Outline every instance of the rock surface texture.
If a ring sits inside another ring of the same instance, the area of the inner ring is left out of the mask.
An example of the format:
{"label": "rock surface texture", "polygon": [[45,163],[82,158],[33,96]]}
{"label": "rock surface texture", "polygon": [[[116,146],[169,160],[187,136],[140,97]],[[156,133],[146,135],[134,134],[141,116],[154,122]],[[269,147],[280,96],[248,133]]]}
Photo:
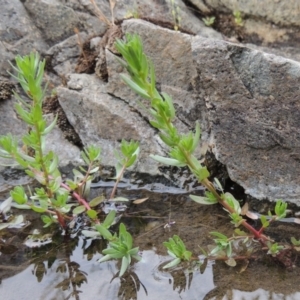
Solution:
{"label": "rock surface texture", "polygon": [[[298,31],[293,26],[300,26],[298,1],[258,1],[194,0],[189,1],[203,16],[221,14],[231,18],[234,10],[240,11],[245,19],[244,26],[236,29],[244,34],[253,34],[259,41],[258,45],[234,43],[236,36],[226,36],[209,27],[205,27],[202,21],[184,4],[188,1],[176,1],[176,15],[172,14],[174,7],[169,0],[165,4],[155,1],[125,1],[116,1],[114,17],[119,27],[118,32],[139,34],[143,40],[146,53],[154,63],[159,88],[173,97],[177,112],[176,124],[183,133],[192,130],[197,120],[201,121],[203,141],[215,155],[218,160],[226,166],[231,179],[245,188],[246,192],[259,199],[267,198],[273,200],[280,198],[300,204],[300,68],[297,39]],[[147,111],[137,102],[147,103],[134,94],[121,80],[119,74],[125,72],[116,59],[112,46],[113,37],[103,35],[111,25],[110,8],[107,1],[95,1],[107,17],[105,24],[96,17],[96,10],[89,0],[39,0],[14,1],[1,0],[0,25],[0,94],[5,96],[0,98],[0,134],[12,133],[20,137],[26,129],[14,113],[13,100],[9,98],[13,82],[6,71],[10,68],[8,60],[12,61],[16,54],[28,54],[33,48],[47,58],[47,80],[54,84],[61,83],[60,87],[55,88],[59,102],[71,124],[84,145],[95,144],[102,146],[102,163],[109,166],[114,165],[113,151],[122,139],[135,139],[141,142],[141,157],[134,170],[155,175],[160,174],[159,164],[149,158],[149,154],[165,155],[167,151],[159,138],[156,130],[150,126]],[[79,149],[64,138],[60,129],[56,127],[48,141],[49,149],[55,145],[63,164],[79,161]],[[88,66],[89,72],[78,71],[78,57],[84,62],[87,48],[90,52],[93,62]],[[292,43],[286,44],[293,32],[296,32]],[[176,25],[185,33],[173,30]],[[123,19],[131,16],[144,19]],[[74,35],[75,26],[80,33]]]}
{"label": "rock surface texture", "polygon": [[300,175],[299,169],[300,125],[300,63],[294,61],[220,41],[193,38],[193,53],[199,73],[198,89],[200,98],[206,102],[210,143],[217,158],[226,165],[231,178],[239,183],[245,188],[247,193],[261,199],[267,196],[272,199],[287,198],[294,200],[299,199],[300,193],[299,183]]}
{"label": "rock surface texture", "polygon": [[244,14],[266,19],[276,24],[289,25],[294,25],[299,26],[300,24],[299,13],[300,15],[300,4],[298,0],[291,0],[287,1],[277,0],[256,0],[252,1],[246,0],[204,0],[206,1],[198,0],[190,0],[190,2],[201,10],[204,8],[210,11],[213,10],[228,12],[239,11]]}

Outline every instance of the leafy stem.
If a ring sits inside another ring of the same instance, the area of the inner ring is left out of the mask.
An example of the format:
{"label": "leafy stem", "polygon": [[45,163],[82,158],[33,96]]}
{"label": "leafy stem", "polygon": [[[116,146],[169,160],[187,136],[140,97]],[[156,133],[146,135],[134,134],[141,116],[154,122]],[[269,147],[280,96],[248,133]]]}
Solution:
{"label": "leafy stem", "polygon": [[116,180],[112,191],[110,197],[110,199],[113,199],[115,196],[115,192],[116,194],[117,187],[120,181],[121,180],[126,169],[126,165],[124,165],[120,171],[120,173],[116,178]]}
{"label": "leafy stem", "polygon": [[236,227],[241,225],[251,232],[255,238],[259,240],[264,247],[268,238],[262,234],[262,230],[258,231],[245,220],[241,216],[241,209],[237,200],[231,195],[227,193],[219,193],[213,184],[208,178],[210,175],[206,167],[201,164],[193,154],[198,144],[200,137],[200,129],[197,123],[195,133],[189,133],[185,135],[178,134],[177,130],[173,123],[175,116],[175,109],[171,97],[165,93],[159,93],[156,87],[156,82],[153,64],[146,56],[143,51],[143,46],[140,38],[136,35],[132,35],[126,34],[126,41],[118,40],[115,45],[125,61],[118,59],[121,64],[128,72],[130,76],[121,75],[122,79],[131,89],[144,98],[150,101],[151,107],[148,111],[152,117],[150,121],[151,125],[160,131],[160,137],[165,144],[170,147],[169,158],[153,155],[152,158],[162,163],[175,166],[188,166],[201,184],[207,189],[210,198],[203,198],[200,202],[203,204],[211,204],[218,203],[222,205],[232,218],[232,222]]}

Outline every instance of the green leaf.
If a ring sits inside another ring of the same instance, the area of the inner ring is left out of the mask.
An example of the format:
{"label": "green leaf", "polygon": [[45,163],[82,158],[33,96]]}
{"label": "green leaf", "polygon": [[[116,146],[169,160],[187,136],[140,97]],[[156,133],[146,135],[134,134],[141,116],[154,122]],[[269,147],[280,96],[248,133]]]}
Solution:
{"label": "green leaf", "polygon": [[42,213],[46,211],[46,209],[44,208],[32,205],[31,208],[33,211],[40,213]]}
{"label": "green leaf", "polygon": [[98,205],[104,201],[105,199],[106,198],[102,195],[100,196],[99,196],[93,199],[89,202],[89,206],[92,207],[94,207]]}
{"label": "green leaf", "polygon": [[175,159],[171,158],[164,157],[157,155],[150,155],[150,157],[157,161],[166,165],[176,166],[178,167],[182,167],[186,165],[186,164],[179,161]]}
{"label": "green leaf", "polygon": [[228,239],[226,235],[225,237],[225,235],[218,232],[210,232],[210,234],[224,240],[227,240]]}
{"label": "green leaf", "polygon": [[111,210],[106,217],[103,223],[103,227],[104,226],[107,228],[109,228],[113,223],[115,219],[116,213],[116,211],[115,210]]}
{"label": "green leaf", "polygon": [[171,268],[177,266],[181,261],[181,259],[180,258],[176,258],[170,262],[163,267],[163,269]]}
{"label": "green leaf", "polygon": [[286,203],[281,200],[277,200],[275,208],[275,213],[277,217],[277,220],[284,218],[285,218],[286,215],[287,203]]}
{"label": "green leaf", "polygon": [[217,199],[214,199],[212,200],[206,197],[199,196],[193,195],[189,195],[190,198],[194,201],[200,204],[209,205],[215,204],[218,203]]}
{"label": "green leaf", "polygon": [[119,259],[123,257],[124,255],[125,254],[121,251],[118,250],[120,249],[107,248],[109,249],[104,249],[102,252],[105,254],[111,255],[109,256],[114,259]]}
{"label": "green leaf", "polygon": [[107,261],[112,259],[110,255],[106,255],[104,256],[100,259],[97,261],[100,263]]}
{"label": "green leaf", "polygon": [[132,257],[133,256],[137,255],[139,251],[139,247],[136,247],[131,249],[128,251],[128,255],[129,253]]}
{"label": "green leaf", "polygon": [[20,205],[21,204],[12,203],[12,205],[11,206],[18,209],[31,209],[31,206],[29,205],[24,204]]}
{"label": "green leaf", "polygon": [[129,266],[130,262],[130,255],[129,257],[125,256],[122,259],[121,270],[120,268],[119,276],[121,277],[125,272]]}
{"label": "green leaf", "polygon": [[46,215],[42,215],[41,218],[43,222],[45,225],[42,227],[46,228],[53,224],[55,222],[54,219]]}
{"label": "green leaf", "polygon": [[226,193],[222,195],[222,197],[227,204],[238,214],[241,214],[241,209],[240,204],[234,197],[231,193],[227,192]]}
{"label": "green leaf", "polygon": [[246,232],[241,230],[238,228],[237,227],[234,231],[236,235],[241,236],[247,236],[247,233]]}
{"label": "green leaf", "polygon": [[209,177],[210,175],[210,174],[206,167],[202,167],[202,168],[197,170],[197,175],[198,179],[200,182],[205,179]]}
{"label": "green leaf", "polygon": [[97,212],[95,210],[89,209],[91,210],[87,210],[87,214],[90,218],[94,220],[95,219],[97,218]]}
{"label": "green leaf", "polygon": [[73,209],[72,213],[76,215],[80,214],[86,211],[86,207],[84,205],[81,205],[77,206],[77,207]]}
{"label": "green leaf", "polygon": [[122,79],[131,89],[144,98],[149,100],[150,98],[147,92],[138,85],[127,76],[122,74],[120,75]]}
{"label": "green leaf", "polygon": [[58,157],[57,155],[53,153],[53,156],[52,161],[50,165],[48,170],[49,174],[53,174],[53,172],[55,172],[57,170],[59,161],[58,162]]}
{"label": "green leaf", "polygon": [[99,224],[95,226],[97,230],[105,239],[110,240],[111,240],[113,236],[112,235],[108,229],[107,231],[107,227],[106,229],[102,224]]}
{"label": "green leaf", "polygon": [[270,223],[269,222],[268,220],[267,222],[267,217],[263,215],[261,215],[260,218],[262,225],[264,228],[268,227]]}
{"label": "green leaf", "polygon": [[45,128],[41,134],[44,135],[46,135],[52,131],[52,130],[55,126],[58,118],[58,114],[57,113],[54,119],[50,125],[46,128]]}
{"label": "green leaf", "polygon": [[199,142],[201,135],[201,131],[199,122],[196,122],[195,132],[194,136],[192,150],[190,151],[194,152],[199,143]]}
{"label": "green leaf", "polygon": [[219,180],[217,179],[219,178],[214,178],[214,181],[218,188],[222,193],[224,193],[223,188]]}
{"label": "green leaf", "polygon": [[28,199],[24,189],[22,186],[16,186],[10,193],[10,194],[13,199],[17,204],[22,205],[26,203],[27,203]]}
{"label": "green leaf", "polygon": [[119,202],[127,202],[130,200],[128,198],[122,197],[115,197],[117,198],[110,199],[110,201]]}
{"label": "green leaf", "polygon": [[295,246],[300,246],[300,240],[297,240],[293,237],[291,237],[291,243]]}

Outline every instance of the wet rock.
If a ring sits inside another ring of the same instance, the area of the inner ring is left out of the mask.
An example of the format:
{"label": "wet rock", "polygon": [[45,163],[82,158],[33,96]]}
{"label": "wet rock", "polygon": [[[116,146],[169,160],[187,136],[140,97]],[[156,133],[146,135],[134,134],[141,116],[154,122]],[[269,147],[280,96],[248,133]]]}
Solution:
{"label": "wet rock", "polygon": [[298,203],[300,195],[299,180],[299,155],[300,137],[298,128],[300,120],[300,108],[299,104],[300,96],[299,86],[300,70],[300,63],[273,55],[224,42],[198,38],[194,38],[192,44],[194,57],[198,68],[201,72],[198,89],[202,99],[206,101],[208,123],[210,127],[210,143],[217,158],[226,165],[231,178],[243,186],[248,193],[257,198],[261,199],[266,197],[273,200],[280,198]]}

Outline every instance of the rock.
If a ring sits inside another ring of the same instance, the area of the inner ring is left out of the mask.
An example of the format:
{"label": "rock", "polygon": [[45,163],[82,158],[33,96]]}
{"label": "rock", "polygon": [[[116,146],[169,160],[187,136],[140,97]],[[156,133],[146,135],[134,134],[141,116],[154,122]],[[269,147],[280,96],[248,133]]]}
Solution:
{"label": "rock", "polygon": [[[67,166],[70,162],[75,165],[81,162],[80,156],[80,152],[78,148],[66,140],[62,132],[59,128],[55,127],[48,135],[46,141],[46,151],[54,150],[56,154],[57,152],[60,162],[60,166]],[[23,121],[18,118],[14,110],[14,100],[4,100],[0,102],[0,123],[2,124],[0,128],[0,136],[3,135],[11,134],[17,138],[20,142],[20,146],[22,146],[21,137],[27,132],[28,128]],[[7,163],[7,161],[0,157],[0,172],[4,169],[1,165]],[[53,119],[53,115],[48,115],[49,124]]]}
{"label": "rock", "polygon": [[[298,0],[260,0],[258,5],[257,1],[241,0],[206,0],[205,3],[208,8],[214,9],[218,11],[222,11],[228,13],[235,11],[239,11],[243,14],[248,15],[254,17],[264,18],[273,23],[278,24],[290,26],[299,26],[300,24],[299,13],[300,15],[300,5]],[[199,7],[197,4],[198,1],[194,0],[193,3],[195,5],[200,9],[202,3],[204,3],[200,0],[199,3]]]}
{"label": "rock", "polygon": [[205,1],[199,0],[190,0],[186,2],[190,2],[193,6],[197,8],[202,12],[206,14],[211,13],[211,9],[203,2]]}
{"label": "rock", "polygon": [[41,33],[37,30],[22,4],[20,0],[3,0],[1,3],[0,18],[1,22],[0,23],[0,75],[8,78],[7,70],[10,70],[11,68],[8,62],[9,60],[13,60],[17,54],[24,55],[29,53],[34,49],[39,52],[43,52],[48,47],[42,38]]}
{"label": "rock", "polygon": [[[138,33],[143,41],[146,54],[153,60],[159,89],[172,95],[177,112],[176,124],[183,133],[193,128],[198,119],[201,123],[204,142],[209,144],[219,161],[226,165],[231,178],[243,186],[249,194],[261,199],[266,197],[273,200],[279,198],[297,203],[300,194],[298,157],[299,137],[297,130],[300,119],[299,108],[299,63],[277,56],[258,51],[258,46],[251,44],[249,48],[222,41],[221,34],[205,26],[182,1],[151,2],[142,0],[135,5],[129,0],[115,2],[114,14],[117,25],[130,14],[169,28],[163,28],[145,21],[134,19],[124,21],[121,26],[124,33]],[[112,49],[105,43],[101,54],[104,58],[102,66],[107,66],[108,83],[101,81],[94,75],[72,74],[67,87],[59,87],[57,91],[60,103],[84,145],[94,143],[102,146],[103,165],[114,165],[113,149],[117,147],[121,139],[135,139],[141,142],[141,158],[135,170],[152,174],[159,174],[158,164],[149,158],[150,153],[164,155],[166,151],[155,130],[149,126],[147,111],[141,108],[136,102],[148,103],[134,94],[120,79],[119,75],[124,71],[117,61]],[[74,35],[74,27],[78,27],[81,39],[88,43],[93,35],[103,35],[107,27],[96,15],[96,10],[89,0],[40,0],[13,1],[4,0],[0,16],[0,76],[8,77],[6,71],[10,67],[6,60],[13,60],[16,54],[28,54],[33,48],[51,58],[47,76],[59,80],[74,72],[80,50],[78,36]],[[292,26],[300,25],[298,20],[299,8],[294,1],[262,0],[264,9],[254,1],[234,0],[191,0],[205,15],[218,11],[231,14],[233,10],[238,10],[246,16],[243,29],[244,34],[256,35],[264,51],[287,56],[300,61],[297,51],[297,33]],[[3,99],[0,103],[0,134],[11,132],[19,138],[27,129],[15,114],[12,101]],[[55,129],[49,143],[49,147],[59,141],[58,152],[64,164],[79,160],[79,150],[64,140],[59,129]],[[107,23],[111,22],[110,8],[108,1],[97,0],[97,5],[107,18]],[[174,25],[194,35],[184,34],[174,30]],[[280,42],[281,47],[265,48]],[[7,89],[2,90],[0,85],[0,91],[7,98]],[[99,44],[92,40],[93,48],[97,49]],[[285,26],[266,24],[264,20]],[[286,48],[287,42],[293,43]]]}
{"label": "rock", "polygon": [[[179,87],[187,91],[191,91],[192,88],[191,83],[197,75],[196,69],[193,67],[193,63],[191,49],[191,36],[163,28],[141,20],[128,20],[123,23],[122,28],[124,33],[136,33],[141,37],[144,46],[145,52],[152,61],[155,67],[156,77],[159,83],[175,87]],[[115,72],[120,72],[122,69],[116,59],[109,53],[107,53],[107,60],[109,76],[109,83],[107,88],[109,92],[113,92],[115,95],[124,99],[132,99],[132,93],[129,88],[124,89],[120,84],[120,76]]]}
{"label": "rock", "polygon": [[13,95],[14,84],[6,80],[1,80],[0,78],[0,101],[2,100],[6,100],[10,98],[11,98],[12,93]]}
{"label": "rock", "polygon": [[49,58],[52,67],[58,75],[62,77],[74,72],[78,61],[78,58],[82,50],[81,50],[80,46],[80,42],[87,40],[87,34],[83,33],[79,33],[79,35],[74,35],[59,43],[50,48],[46,53]]}
{"label": "rock", "polygon": [[[82,164],[84,163],[80,157],[80,152],[79,148],[75,146],[71,143],[66,140],[64,136],[64,134],[56,125],[55,127],[49,134],[46,141],[46,151],[52,151],[58,155],[59,159],[59,166],[62,167],[66,166],[69,164],[75,165]],[[53,121],[54,116],[53,114],[49,114],[46,116],[49,122],[49,123]]]}
{"label": "rock", "polygon": [[197,68],[201,71],[198,86],[200,97],[206,104],[209,129],[210,144],[218,160],[226,165],[231,179],[244,187],[246,192],[259,199],[267,198],[272,200],[281,199],[294,202],[299,204],[300,192],[300,179],[299,156],[300,136],[299,132],[300,116],[300,109],[299,105],[300,97],[299,85],[300,71],[300,63],[273,55],[224,42],[194,37],[192,43],[193,53]]}
{"label": "rock", "polygon": [[[191,36],[157,26],[145,21],[132,19],[123,22],[122,28],[124,33],[135,33],[139,35],[143,42],[145,52],[154,65],[157,81],[162,90],[168,92],[172,97],[178,112],[175,124],[182,132],[186,132],[194,127],[196,119],[197,121],[201,113],[200,105],[194,103],[197,96],[193,90],[192,84],[197,78],[197,71],[194,66],[191,48]],[[138,96],[127,86],[120,80],[120,74],[124,71],[114,55],[110,51],[106,51],[106,57],[108,73],[108,83],[106,87],[107,92],[117,97],[122,99],[131,106],[138,110],[140,114],[147,118],[149,117],[148,112],[138,103],[142,102],[145,107],[148,107],[148,101],[145,101]]]}
{"label": "rock", "polygon": [[[180,30],[188,32],[192,34],[197,34],[206,37],[210,37],[222,39],[222,35],[211,28],[205,26],[203,22],[196,17],[192,10],[187,7],[184,2],[180,0],[176,0],[173,5],[171,1],[158,2],[154,3],[147,0],[141,0],[134,3],[130,0],[125,0],[121,1],[116,1],[113,11],[115,23],[119,23],[128,18],[144,19],[151,22],[174,30],[175,26],[179,26]],[[105,16],[108,22],[112,24],[111,12],[107,1],[97,0],[97,6]],[[92,15],[97,15],[97,8],[94,7],[89,0],[82,0],[80,10],[83,11],[82,7]],[[73,0],[67,5],[74,7]],[[171,14],[174,10],[175,15]],[[78,6],[76,10],[79,10]]]}
{"label": "rock", "polygon": [[81,74],[72,74],[68,83],[68,88],[60,87],[57,91],[60,103],[66,114],[69,121],[81,138],[84,145],[89,145],[94,144],[100,146],[102,150],[101,155],[103,165],[114,165],[116,161],[114,155],[114,149],[117,149],[119,142],[123,139],[129,140],[132,139],[140,142],[141,146],[141,150],[138,163],[134,167],[136,170],[150,174],[157,174],[158,164],[148,157],[150,153],[162,153],[158,138],[155,135],[155,130],[151,128],[146,120],[136,111],[121,100],[113,97],[107,94],[104,83],[98,79],[95,75]]}
{"label": "rock", "polygon": [[78,17],[74,11],[70,8],[55,1],[39,0],[27,0],[24,4],[31,17],[35,24],[41,31],[46,41],[53,45],[55,43],[59,42],[68,37],[74,34],[74,29],[80,26]]}

